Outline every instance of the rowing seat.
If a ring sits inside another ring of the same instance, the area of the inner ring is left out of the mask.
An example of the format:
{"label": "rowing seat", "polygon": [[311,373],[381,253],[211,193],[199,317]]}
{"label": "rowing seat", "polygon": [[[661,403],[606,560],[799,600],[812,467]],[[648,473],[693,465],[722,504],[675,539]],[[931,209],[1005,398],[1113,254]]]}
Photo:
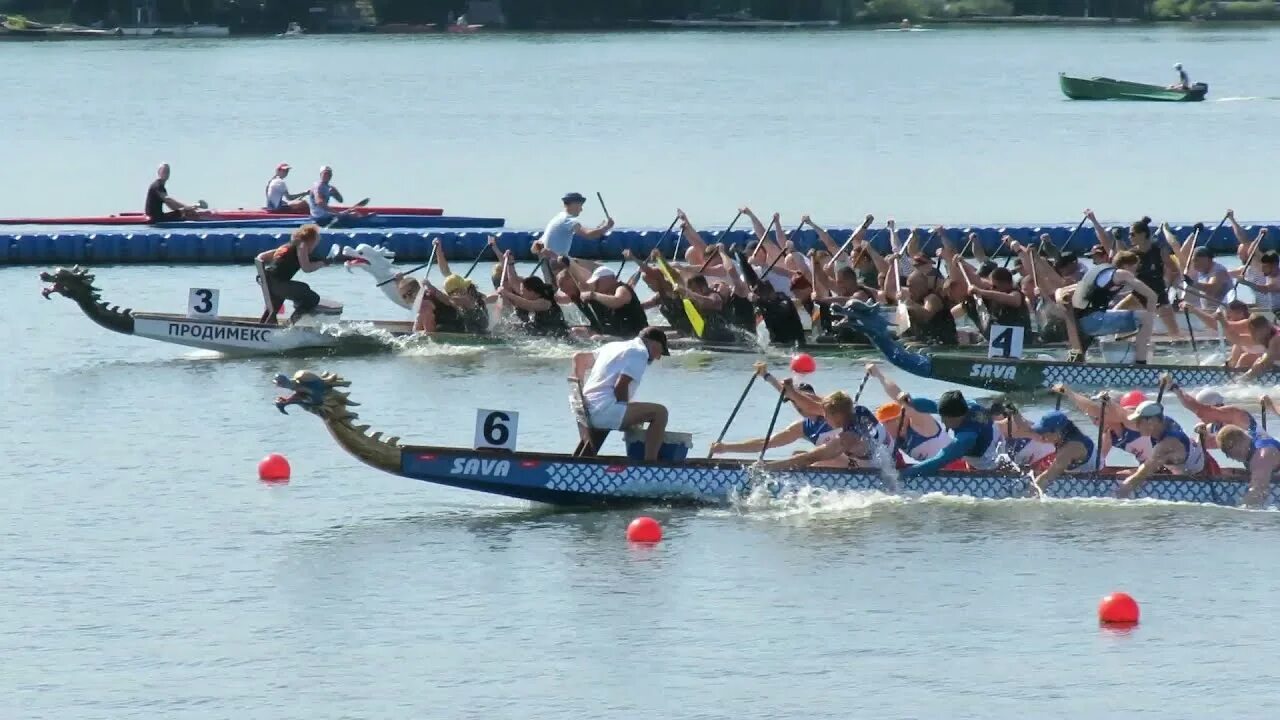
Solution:
{"label": "rowing seat", "polygon": [[571,376],[566,379],[570,387],[569,398],[569,404],[577,425],[579,437],[579,442],[573,453],[573,457],[594,457],[599,454],[599,450],[611,432],[610,430],[591,428],[586,414],[580,381],[576,378]]}

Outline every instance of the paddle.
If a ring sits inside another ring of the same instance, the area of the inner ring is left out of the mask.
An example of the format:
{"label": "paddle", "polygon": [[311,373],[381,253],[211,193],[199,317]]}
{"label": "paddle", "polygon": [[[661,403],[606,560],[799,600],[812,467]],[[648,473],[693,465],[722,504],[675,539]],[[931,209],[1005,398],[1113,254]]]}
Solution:
{"label": "paddle", "polygon": [[597,198],[600,203],[607,220],[612,220],[611,216],[604,201],[600,192],[597,192]]}
{"label": "paddle", "polygon": [[1247,271],[1253,259],[1255,254],[1265,238],[1266,228],[1261,231],[1259,239],[1255,243],[1241,269],[1240,276],[1233,279],[1232,296],[1232,300],[1238,300],[1238,289],[1240,281]]}
{"label": "paddle", "polygon": [[1261,411],[1261,424],[1264,431],[1267,431],[1267,407],[1266,396],[1260,401]]}
{"label": "paddle", "polygon": [[[720,245],[742,215],[743,213],[740,209],[732,222],[720,233],[713,245]],[[717,255],[713,252],[699,268],[699,275],[704,271],[710,263]],[[679,247],[679,240],[677,243],[677,252]]]}
{"label": "paddle", "polygon": [[[662,244],[673,229],[675,224],[679,221],[679,216],[673,219],[673,220],[669,226],[664,232],[655,245],[655,249],[660,248]],[[627,258],[625,254],[615,274],[620,275],[627,262]],[[677,253],[679,246],[679,239],[676,247]]]}
{"label": "paddle", "polygon": [[[478,254],[469,268],[464,275],[464,278],[469,278],[472,273],[477,266],[480,260],[484,255],[490,246],[490,243],[486,242]],[[495,257],[500,257],[497,255],[496,238],[495,240],[494,247],[495,253]]]}
{"label": "paddle", "polygon": [[861,395],[868,381],[870,374],[869,372],[864,372],[864,375],[856,392],[852,404],[857,405]]}
{"label": "paddle", "polygon": [[762,462],[769,446],[776,423],[780,408],[785,399],[785,394],[786,386],[784,382],[782,389],[779,394],[768,428],[765,439],[759,454],[758,461]]}
{"label": "paddle", "polygon": [[[749,392],[760,373],[754,372],[740,396],[731,413],[713,445],[722,442]],[[707,457],[709,459],[713,456],[709,449]]]}
{"label": "paddle", "polygon": [[[1083,226],[1088,218],[1086,214],[1068,236],[1064,246],[1069,250],[1073,239]],[[1060,248],[1053,241],[1051,236],[1050,238],[1050,245],[1053,246],[1054,250],[1060,252]]]}
{"label": "paddle", "polygon": [[[1191,345],[1197,364],[1199,363],[1197,342],[1195,337],[1194,328],[1191,321],[1189,310],[1186,300],[1186,293],[1187,289],[1186,285],[1188,278],[1184,273],[1182,300],[1184,318],[1187,324]],[[1194,253],[1198,239],[1201,226],[1197,226],[1190,239],[1192,253]]]}
{"label": "paddle", "polygon": [[370,198],[366,197],[341,212],[334,215],[325,226],[326,230],[331,228],[339,222],[343,218],[351,216],[355,210],[366,206],[370,203]]}
{"label": "paddle", "polygon": [[[855,229],[844,245],[839,248],[837,252],[826,265],[825,268],[828,272],[834,267],[840,256],[848,254],[848,249],[859,232]],[[851,263],[850,267],[856,268],[856,262],[864,250],[860,247],[858,256],[850,256]],[[874,241],[875,233],[866,241],[869,244]]]}
{"label": "paddle", "polygon": [[1229,218],[1229,214],[1224,214],[1222,219],[1211,234],[1206,242],[1206,246],[1211,246],[1218,232]]}
{"label": "paddle", "polygon": [[[1106,409],[1109,399],[1109,395],[1105,393],[1100,397],[1100,404],[1098,430],[1096,440],[1097,457],[1095,464],[1095,474],[1100,474],[1103,458],[1103,435],[1105,424]],[[1163,393],[1163,385],[1161,391]]]}
{"label": "paddle", "polygon": [[901,275],[901,270],[898,258],[894,257],[892,261],[897,287],[897,296],[896,315],[898,322],[902,329],[899,334],[903,331],[910,329],[911,325],[910,314],[905,301],[905,291]]}
{"label": "paddle", "polygon": [[1171,376],[1166,372],[1161,377],[1158,386],[1158,392],[1156,402],[1157,404],[1161,403],[1164,394],[1167,387],[1167,379]]}
{"label": "paddle", "polygon": [[[705,330],[705,320],[689,297],[681,297],[683,308],[697,337],[701,338]],[[673,270],[660,253],[656,256],[659,268],[672,287],[673,291],[678,291],[680,287],[675,277]]]}
{"label": "paddle", "polygon": [[[434,245],[427,261],[403,273],[400,273],[401,277],[407,276],[424,268],[428,269],[427,275],[429,276],[430,272],[430,267],[434,264],[436,252],[436,247]],[[397,279],[394,275],[392,278],[380,282],[376,284],[376,288],[389,283]]]}

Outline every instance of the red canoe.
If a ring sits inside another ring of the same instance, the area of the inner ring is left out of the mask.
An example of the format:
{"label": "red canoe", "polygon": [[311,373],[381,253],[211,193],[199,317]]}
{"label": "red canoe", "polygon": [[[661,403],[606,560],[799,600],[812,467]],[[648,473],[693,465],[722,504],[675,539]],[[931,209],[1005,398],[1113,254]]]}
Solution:
{"label": "red canoe", "polygon": [[[0,218],[0,225],[136,225],[145,223],[142,212],[126,212],[115,215],[50,218]],[[304,214],[274,213],[259,209],[240,209],[225,211],[212,211],[206,219],[213,220],[253,220],[267,218],[301,219],[308,216]],[[441,216],[444,211],[440,208],[377,206],[367,206],[355,211],[358,214]],[[333,206],[340,211],[344,206]]]}

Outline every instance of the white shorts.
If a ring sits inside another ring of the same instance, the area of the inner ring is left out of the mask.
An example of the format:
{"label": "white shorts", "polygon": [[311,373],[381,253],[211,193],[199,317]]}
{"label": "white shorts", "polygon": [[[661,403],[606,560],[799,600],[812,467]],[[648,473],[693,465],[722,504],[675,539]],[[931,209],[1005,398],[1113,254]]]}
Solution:
{"label": "white shorts", "polygon": [[590,407],[588,411],[589,421],[592,428],[604,430],[622,430],[622,424],[627,408],[627,404],[614,401],[601,404],[597,407]]}

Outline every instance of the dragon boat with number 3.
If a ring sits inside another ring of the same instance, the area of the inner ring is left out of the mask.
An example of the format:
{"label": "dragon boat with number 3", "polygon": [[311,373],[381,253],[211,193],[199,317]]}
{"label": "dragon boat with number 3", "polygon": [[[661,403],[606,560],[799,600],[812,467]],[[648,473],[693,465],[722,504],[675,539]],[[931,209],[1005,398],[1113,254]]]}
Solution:
{"label": "dragon boat with number 3", "polygon": [[[475,448],[406,445],[360,424],[347,391],[350,382],[337,375],[303,370],[290,377],[278,374],[274,384],[293,392],[274,401],[282,414],[292,404],[320,418],[340,447],[367,465],[393,475],[446,486],[552,505],[590,507],[634,506],[647,504],[724,505],[762,492],[773,498],[804,488],[827,491],[878,492],[896,495],[942,494],[997,499],[1036,497],[1028,476],[996,471],[968,472],[946,471],[905,479],[869,470],[813,469],[764,473],[749,461],[718,459],[646,463],[620,456],[581,457],[567,454],[515,451],[517,412],[482,410],[478,413]],[[1137,489],[1136,498],[1228,505],[1240,505],[1249,485],[1244,475],[1201,478],[1156,474]],[[1062,477],[1049,486],[1045,496],[1057,498],[1113,497],[1118,484],[1115,474],[1104,467],[1100,473]],[[1267,502],[1280,505],[1280,487],[1273,485]]]}
{"label": "dragon boat with number 3", "polygon": [[[1015,357],[979,357],[944,352],[914,351],[907,348],[892,335],[875,304],[853,302],[833,309],[845,317],[850,326],[863,332],[891,364],[914,375],[979,388],[1008,392],[1048,389],[1059,383],[1074,387],[1156,387],[1164,373],[1171,374],[1175,382],[1184,387],[1223,385],[1239,378],[1245,371],[1216,366],[1165,364],[1101,363],[1083,363]],[[1255,378],[1258,383],[1280,383],[1280,373],[1273,370]]]}

